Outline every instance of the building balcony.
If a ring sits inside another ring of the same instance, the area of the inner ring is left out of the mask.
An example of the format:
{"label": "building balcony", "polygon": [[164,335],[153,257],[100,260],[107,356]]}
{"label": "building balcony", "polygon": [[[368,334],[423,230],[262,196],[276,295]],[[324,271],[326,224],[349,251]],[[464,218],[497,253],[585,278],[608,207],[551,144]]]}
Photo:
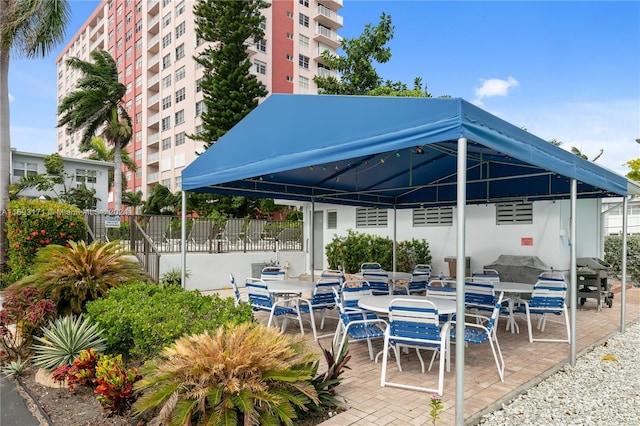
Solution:
{"label": "building balcony", "polygon": [[343,0],[323,0],[322,3],[327,7],[333,10],[338,10],[342,8],[343,6]]}
{"label": "building balcony", "polygon": [[159,144],[160,137],[160,133],[158,132],[154,133],[149,133],[148,136],[147,141],[147,145],[148,147],[152,147]]}
{"label": "building balcony", "polygon": [[159,89],[160,74],[153,74],[152,76],[148,78],[147,83],[147,89],[150,91],[158,93]]}
{"label": "building balcony", "polygon": [[149,173],[147,176],[147,184],[158,183],[159,179],[159,172],[152,172],[154,173]]}
{"label": "building balcony", "polygon": [[316,72],[316,76],[317,75],[320,77],[328,78],[329,77],[336,77],[336,73],[334,71],[324,68],[319,67]]}
{"label": "building balcony", "polygon": [[102,20],[100,20],[94,24],[96,26],[91,29],[89,39],[90,41],[94,41],[98,38],[102,37],[104,33],[104,25]]}
{"label": "building balcony", "polygon": [[160,25],[159,24],[160,20],[160,16],[158,15],[153,18],[149,20],[147,26],[147,30],[149,34],[158,34]]}
{"label": "building balcony", "polygon": [[159,112],[154,114],[148,116],[147,124],[147,127],[152,127],[157,129],[159,124],[160,116]]}
{"label": "building balcony", "polygon": [[317,62],[324,63],[323,59],[322,58],[322,52],[326,51],[327,50],[332,53],[332,54],[337,55],[337,53],[335,49],[328,45],[323,43],[318,42],[316,50],[315,50],[313,59],[317,61]]}
{"label": "building balcony", "polygon": [[159,72],[159,70],[160,54],[156,54],[149,58],[147,65],[147,69],[154,72]]}
{"label": "building balcony", "polygon": [[336,12],[323,5],[319,4],[318,7],[316,16],[314,16],[314,20],[327,26],[334,28],[343,28],[343,17]]}
{"label": "building balcony", "polygon": [[98,40],[91,44],[90,49],[90,51],[103,50],[104,48],[104,38],[98,38]]}
{"label": "building balcony", "polygon": [[314,39],[316,41],[327,45],[332,47],[333,49],[337,49],[340,45],[342,38],[334,31],[319,25],[318,25],[315,32]]}
{"label": "building balcony", "polygon": [[147,158],[147,165],[150,165],[155,164],[159,162],[159,152],[156,152],[152,153],[148,153]]}
{"label": "building balcony", "polygon": [[160,110],[159,109],[160,95],[161,94],[157,93],[155,94],[147,97],[147,108],[156,111]]}
{"label": "building balcony", "polygon": [[157,14],[159,11],[159,5],[160,1],[158,0],[149,0],[147,4],[147,12],[150,14]]}
{"label": "building balcony", "polygon": [[147,50],[152,53],[158,53],[159,49],[160,41],[160,34],[156,34],[156,35],[148,39],[148,41]]}

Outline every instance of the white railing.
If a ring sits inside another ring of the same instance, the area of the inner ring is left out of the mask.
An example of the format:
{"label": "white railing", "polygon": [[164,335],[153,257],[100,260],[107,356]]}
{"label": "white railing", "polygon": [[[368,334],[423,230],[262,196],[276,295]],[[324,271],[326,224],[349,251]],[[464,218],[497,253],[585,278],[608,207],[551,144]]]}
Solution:
{"label": "white railing", "polygon": [[157,151],[156,153],[152,153],[147,156],[147,162],[149,163],[153,163],[158,161],[159,159],[159,154]]}
{"label": "white railing", "polygon": [[160,137],[160,133],[158,131],[157,133],[149,134],[148,139],[147,137],[148,145],[156,144],[155,143],[159,142]]}
{"label": "white railing", "polygon": [[330,9],[323,5],[318,5],[318,14],[325,16],[333,21],[339,23],[341,26],[343,23],[343,17],[336,12]]}
{"label": "white railing", "polygon": [[339,37],[336,32],[319,25],[317,26],[316,27],[316,34],[322,35],[323,36],[329,39],[337,42],[339,41]]}

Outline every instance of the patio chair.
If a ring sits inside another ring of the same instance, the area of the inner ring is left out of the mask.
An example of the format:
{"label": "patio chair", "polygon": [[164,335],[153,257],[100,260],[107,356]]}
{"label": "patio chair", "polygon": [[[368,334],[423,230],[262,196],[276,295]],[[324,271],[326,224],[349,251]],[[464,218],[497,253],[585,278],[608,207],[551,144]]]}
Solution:
{"label": "patio chair", "polygon": [[273,295],[269,292],[267,284],[262,279],[247,278],[245,284],[248,294],[248,301],[252,306],[254,311],[264,311],[269,312],[268,326],[269,328],[273,322],[276,326],[276,317],[283,317],[281,329],[283,333],[286,329],[288,319],[294,319],[298,321],[301,333],[304,334],[304,329],[299,307],[300,302],[309,304],[307,301],[298,297],[290,297],[278,300],[274,300]]}
{"label": "patio chair", "polygon": [[210,243],[213,238],[213,227],[214,223],[209,220],[194,220],[193,224],[187,238],[187,241],[191,242],[196,249],[208,249]]}
{"label": "patio chair", "polygon": [[[389,324],[386,330],[382,355],[381,387],[390,386],[419,391],[443,393],[444,381],[445,361],[448,357],[447,346],[449,335],[449,323],[440,326],[438,310],[433,302],[426,300],[404,299],[400,297],[391,301],[389,305]],[[415,348],[421,367],[422,373],[425,374],[425,367],[420,350],[431,350],[433,353],[429,367],[430,372],[436,355],[440,354],[438,382],[437,387],[424,387],[389,381],[386,378],[389,349],[393,349],[398,369],[402,371],[400,356],[402,348]]]}
{"label": "patio chair", "polygon": [[362,275],[362,279],[368,282],[371,288],[373,295],[386,295],[390,294],[390,287],[389,278],[387,272],[382,270],[365,269]]}
{"label": "patio chair", "polygon": [[494,269],[488,269],[484,268],[486,269],[481,269],[473,271],[472,276],[472,280],[475,282],[500,282],[500,277],[498,271]]}
{"label": "patio chair", "polygon": [[478,314],[483,311],[488,312],[492,312],[495,302],[495,292],[493,283],[484,281],[480,282],[470,281],[466,278],[465,287],[465,306],[466,310],[473,314]]}
{"label": "patio chair", "polygon": [[375,338],[383,338],[385,330],[387,326],[387,322],[377,317],[375,313],[370,311],[364,310],[358,307],[358,300],[362,297],[371,295],[371,289],[368,283],[363,280],[348,280],[343,283],[340,291],[334,289],[334,295],[335,303],[338,308],[340,319],[337,326],[333,341],[334,347],[340,339],[338,354],[342,349],[348,336],[349,340],[366,340],[368,345],[370,359],[374,360],[373,350],[371,340]]}
{"label": "patio chair", "polygon": [[[465,319],[468,317],[476,318],[475,323],[466,321],[464,325],[464,337],[463,342],[468,343],[481,344],[487,341],[489,342],[491,349],[501,381],[504,382],[504,376],[505,364],[497,337],[496,333],[498,321],[502,306],[503,293],[501,291],[496,299],[490,318],[481,315],[469,314],[465,314]],[[451,321],[450,338],[456,341],[456,321],[455,318]]]}
{"label": "patio chair", "polygon": [[167,216],[151,216],[146,227],[145,231],[147,235],[160,251],[169,243],[168,235],[170,228],[171,217]]}
{"label": "patio chair", "polygon": [[241,295],[233,274],[231,273],[229,274],[230,278],[230,281],[232,288],[234,292],[235,302],[235,306],[239,306],[241,303],[245,303],[246,302],[242,300]]}
{"label": "patio chair", "polygon": [[[563,342],[570,343],[570,325],[566,303],[567,285],[563,278],[558,278],[547,275],[541,275],[534,287],[530,300],[520,300],[521,306],[515,309],[521,313],[524,305],[524,312],[526,315],[529,338],[530,342],[538,341],[543,342]],[[532,315],[538,316],[537,328],[540,332],[544,332],[545,326],[549,315],[563,316],[566,329],[566,339],[547,339],[533,338],[532,325]]]}
{"label": "patio chair", "polygon": [[240,243],[241,237],[243,235],[245,224],[245,219],[228,219],[226,223],[224,228],[221,233],[221,239],[225,241],[229,246],[229,248]]}
{"label": "patio chair", "polygon": [[250,220],[245,234],[248,242],[253,243],[257,243],[261,241],[263,236],[264,231],[267,221],[260,219],[254,219]]}
{"label": "patio chair", "polygon": [[334,295],[334,289],[339,291],[342,284],[342,281],[339,276],[325,278],[321,277],[316,283],[312,297],[309,301],[310,305],[304,304],[300,305],[300,311],[304,314],[310,314],[310,318],[315,341],[317,339],[335,335],[332,333],[320,336],[317,335],[317,330],[315,324],[315,319],[312,314],[311,309],[314,313],[319,311],[322,313],[320,327],[321,331],[324,327],[325,319],[327,310],[331,310],[336,308],[336,303]]}
{"label": "patio chair", "polygon": [[361,273],[365,273],[367,271],[381,271],[382,267],[379,263],[375,262],[364,262],[366,263],[362,263],[360,269]]}
{"label": "patio chair", "polygon": [[426,264],[417,264],[414,268],[411,279],[407,286],[407,294],[419,293],[426,292],[427,286],[429,282],[431,275],[432,270],[430,265]]}

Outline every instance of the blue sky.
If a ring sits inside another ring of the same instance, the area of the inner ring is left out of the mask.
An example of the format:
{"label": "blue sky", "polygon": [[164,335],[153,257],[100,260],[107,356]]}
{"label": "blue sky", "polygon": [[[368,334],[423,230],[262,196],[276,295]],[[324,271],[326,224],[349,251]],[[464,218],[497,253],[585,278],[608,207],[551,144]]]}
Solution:
{"label": "blue sky", "polygon": [[[392,57],[389,63],[375,66],[384,80],[401,81],[412,87],[415,77],[421,77],[433,96],[449,95],[463,98],[512,123],[546,140],[558,139],[567,150],[573,145],[592,158],[604,149],[598,163],[624,175],[629,170],[623,163],[630,159],[640,157],[640,146],[634,142],[640,137],[640,1],[528,1],[400,1],[344,0],[344,7],[339,13],[344,16],[345,28],[338,33],[345,38],[359,37],[367,23],[376,25],[382,12],[391,15],[395,31],[391,44]],[[28,61],[12,58],[9,75],[12,146],[24,151],[50,153],[56,150],[56,55],[65,46],[61,45],[45,59]],[[95,8],[98,1],[70,1],[73,15],[67,34],[69,40]]]}

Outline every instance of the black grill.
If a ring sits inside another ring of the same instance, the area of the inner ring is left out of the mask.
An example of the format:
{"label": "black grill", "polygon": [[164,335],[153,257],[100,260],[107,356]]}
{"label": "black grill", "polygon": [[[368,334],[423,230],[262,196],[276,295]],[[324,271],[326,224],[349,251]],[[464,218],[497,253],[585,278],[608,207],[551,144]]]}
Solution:
{"label": "black grill", "polygon": [[608,272],[610,268],[603,260],[596,258],[585,257],[576,259],[578,286],[578,301],[582,307],[588,298],[595,298],[597,301],[597,308],[601,311],[603,300],[610,309],[613,303],[613,294],[610,290],[610,286],[608,282]]}

